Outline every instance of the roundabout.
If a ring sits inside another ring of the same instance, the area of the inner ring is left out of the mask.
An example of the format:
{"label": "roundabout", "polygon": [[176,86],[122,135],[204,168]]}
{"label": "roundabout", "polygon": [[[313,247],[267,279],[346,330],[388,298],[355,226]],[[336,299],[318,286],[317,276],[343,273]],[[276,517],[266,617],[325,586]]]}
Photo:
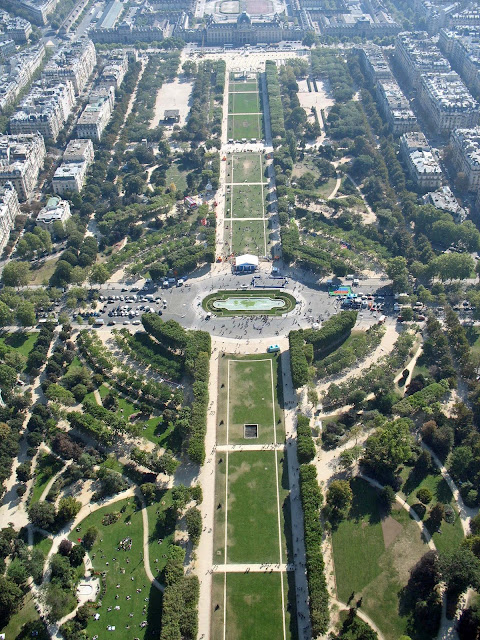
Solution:
{"label": "roundabout", "polygon": [[203,309],[209,313],[222,317],[229,316],[274,315],[283,315],[290,312],[296,308],[297,301],[292,295],[284,291],[272,290],[264,290],[260,291],[252,290],[248,291],[242,290],[223,290],[208,295],[203,299],[202,304]]}

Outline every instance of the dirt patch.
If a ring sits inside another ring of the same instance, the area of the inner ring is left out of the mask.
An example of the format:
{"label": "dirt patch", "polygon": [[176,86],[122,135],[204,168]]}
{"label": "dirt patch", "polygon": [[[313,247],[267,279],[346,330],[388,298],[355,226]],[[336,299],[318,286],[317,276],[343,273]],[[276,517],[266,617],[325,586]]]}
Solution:
{"label": "dirt patch", "polygon": [[381,521],[382,532],[383,536],[385,549],[388,549],[393,543],[402,531],[403,526],[392,517],[388,516]]}

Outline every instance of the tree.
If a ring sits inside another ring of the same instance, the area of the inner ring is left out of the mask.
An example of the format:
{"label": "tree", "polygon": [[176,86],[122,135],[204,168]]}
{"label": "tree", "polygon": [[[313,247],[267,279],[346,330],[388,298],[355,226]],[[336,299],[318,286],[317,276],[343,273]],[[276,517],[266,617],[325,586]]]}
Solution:
{"label": "tree", "polygon": [[83,561],[86,551],[83,545],[78,544],[74,545],[71,551],[69,559],[72,567],[77,567],[81,565]]}
{"label": "tree", "polygon": [[73,544],[70,540],[66,539],[63,539],[60,543],[58,548],[58,552],[61,555],[68,557],[69,556],[73,546]]}
{"label": "tree", "polygon": [[92,266],[89,276],[89,282],[92,284],[104,284],[109,278],[110,274],[106,266],[102,264],[96,264]]}
{"label": "tree", "polygon": [[443,579],[447,585],[447,590],[452,596],[457,597],[469,587],[471,587],[477,591],[480,586],[480,560],[476,558],[472,551],[463,547],[461,547],[449,552],[442,553],[439,557],[439,570]]}
{"label": "tree", "polygon": [[202,530],[202,519],[200,510],[196,507],[192,507],[185,513],[187,531],[190,539],[194,548],[198,544]]}
{"label": "tree", "polygon": [[360,445],[355,445],[354,447],[345,450],[340,453],[339,457],[339,461],[340,467],[344,470],[350,469],[355,462],[359,459],[361,455],[363,450]]}
{"label": "tree", "polygon": [[330,513],[329,517],[332,522],[337,522],[347,516],[352,504],[353,497],[353,493],[349,482],[345,480],[334,480],[329,486],[326,497],[327,507]]}
{"label": "tree", "polygon": [[25,262],[13,261],[9,261],[5,266],[2,273],[2,282],[5,286],[16,287],[25,286],[28,284],[29,274],[29,264]]}
{"label": "tree", "polygon": [[25,301],[18,306],[16,310],[16,317],[18,322],[21,326],[30,327],[36,325],[36,320],[35,307],[31,302]]}
{"label": "tree", "polygon": [[443,504],[438,501],[431,510],[429,516],[429,520],[434,530],[438,530],[440,526],[445,515],[445,508]]}
{"label": "tree", "polygon": [[381,476],[393,473],[399,464],[404,463],[410,458],[413,443],[413,439],[410,433],[411,421],[404,418],[387,423],[381,427],[371,436],[367,440],[365,448],[365,452],[362,462],[370,469]]}
{"label": "tree", "polygon": [[382,490],[380,494],[380,500],[386,512],[390,513],[393,505],[396,501],[396,497],[395,492],[390,485],[386,485]]}
{"label": "tree", "polygon": [[430,503],[433,499],[433,495],[431,491],[426,487],[422,487],[416,492],[416,496],[422,504],[426,505]]}
{"label": "tree", "polygon": [[0,624],[4,627],[8,621],[8,620],[19,608],[23,598],[23,593],[19,586],[18,586],[10,579],[0,575]]}
{"label": "tree", "polygon": [[36,526],[43,529],[50,530],[55,521],[56,515],[55,506],[49,502],[43,501],[39,501],[29,507],[28,512],[30,522]]}
{"label": "tree", "polygon": [[143,496],[147,504],[152,504],[156,499],[157,491],[155,483],[145,483],[139,486]]}
{"label": "tree", "polygon": [[98,530],[96,527],[92,526],[88,528],[83,537],[82,542],[84,546],[87,550],[90,550],[93,546],[98,535]]}
{"label": "tree", "polygon": [[81,503],[72,496],[68,496],[62,498],[59,503],[58,513],[57,517],[59,522],[64,523],[74,519],[76,515],[77,515],[81,508]]}
{"label": "tree", "polygon": [[402,292],[406,290],[408,286],[408,275],[407,262],[404,257],[399,256],[388,261],[386,269],[388,277],[392,279],[393,288],[395,292]]}
{"label": "tree", "polygon": [[0,301],[0,327],[8,326],[13,324],[14,315],[10,308],[2,301]]}
{"label": "tree", "polygon": [[20,586],[24,585],[28,578],[28,572],[26,567],[24,563],[18,558],[14,558],[10,564],[7,571],[7,577],[13,581],[16,585]]}

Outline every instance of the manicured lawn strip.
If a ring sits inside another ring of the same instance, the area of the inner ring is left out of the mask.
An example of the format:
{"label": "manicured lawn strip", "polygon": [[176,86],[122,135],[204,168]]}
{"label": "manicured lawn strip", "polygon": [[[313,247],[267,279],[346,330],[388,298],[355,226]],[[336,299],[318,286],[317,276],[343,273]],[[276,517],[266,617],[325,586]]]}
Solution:
{"label": "manicured lawn strip", "polygon": [[228,536],[227,563],[241,563],[248,562],[257,563],[268,562],[275,563],[279,562],[279,547],[274,452],[268,451],[250,451],[229,453],[228,502]]}
{"label": "manicured lawn strip", "polygon": [[[227,610],[226,615],[226,632],[225,639],[230,640],[278,640],[283,637],[283,630],[281,588],[281,577],[278,573],[228,573],[226,577],[227,596],[226,601]],[[212,640],[221,640],[223,636],[223,622],[224,618],[223,603],[223,594],[224,574],[216,574],[214,577],[212,625]],[[292,638],[287,625],[287,638]],[[220,604],[219,610],[215,610],[216,604]]]}
{"label": "manicured lawn strip", "polygon": [[23,605],[18,612],[11,617],[8,625],[1,629],[1,633],[5,634],[5,639],[15,639],[20,633],[22,628],[25,624],[39,620],[39,616],[35,608],[35,601],[32,592],[28,591],[25,597]]}
{"label": "manicured lawn strip", "polygon": [[263,220],[250,220],[248,221],[234,220],[226,224],[226,239],[230,240],[230,232],[227,227],[231,225],[232,231],[232,252],[237,255],[241,255],[245,253],[251,253],[255,255],[265,255],[268,250],[268,244],[265,237],[265,226]]}
{"label": "manicured lawn strip", "polygon": [[227,137],[236,140],[241,140],[245,137],[248,141],[253,138],[260,139],[262,136],[262,132],[261,115],[253,114],[246,114],[237,116],[233,115],[228,115],[228,128]]}
{"label": "manicured lawn strip", "polygon": [[[124,640],[130,640],[135,636],[143,639],[157,637],[160,629],[161,618],[160,614],[161,602],[160,592],[155,588],[151,587],[143,567],[143,526],[141,512],[136,510],[134,498],[118,502],[98,510],[83,520],[81,524],[81,532],[72,531],[70,538],[76,542],[78,537],[91,526],[95,526],[100,532],[90,554],[95,571],[106,572],[106,591],[100,608],[92,611],[92,617],[88,624],[86,632],[88,637],[99,634],[110,624],[116,627],[115,637]],[[120,512],[125,509],[116,523],[106,526],[101,523],[106,513]],[[118,550],[118,542],[128,537],[134,542],[130,551]],[[93,620],[93,614],[96,610],[101,616],[99,621]],[[140,625],[146,619],[148,623],[147,627],[141,629]],[[120,610],[114,610],[116,605],[120,606]],[[131,596],[130,600],[125,599],[127,595]],[[146,606],[146,613],[141,612]],[[111,612],[106,610],[112,606]],[[142,589],[139,594],[136,589]],[[125,629],[128,624],[131,629]],[[114,598],[118,593],[119,599]],[[120,572],[125,568],[125,573]],[[133,617],[128,616],[133,612]]]}
{"label": "manicured lawn strip", "polygon": [[[232,422],[235,418],[232,411],[232,407],[238,406],[241,413],[246,420],[236,423],[241,426],[241,430],[237,435],[233,429],[233,424],[229,424],[229,444],[249,442],[243,438],[243,424],[262,424],[258,418],[261,417],[265,424],[271,428],[263,438],[263,429],[260,430],[259,443],[273,443],[273,414],[271,404],[271,377],[269,371],[270,367],[268,362],[261,362],[253,367],[251,363],[257,360],[271,360],[273,365],[276,430],[277,436],[276,443],[282,443],[285,437],[284,416],[278,395],[278,381],[280,361],[276,354],[262,354],[242,356],[228,354],[219,360],[219,379],[217,417],[217,443],[226,444],[227,392],[227,369],[229,360],[236,360],[230,366],[230,418]],[[251,386],[255,386],[255,390],[252,396],[257,402],[253,405],[249,404],[248,413],[240,407]],[[245,372],[244,362],[251,370],[252,381],[240,379],[241,374]],[[269,403],[269,410],[264,409],[265,403]],[[234,368],[238,365],[237,371],[239,375],[235,375]]]}
{"label": "manicured lawn strip", "polygon": [[249,183],[268,182],[264,174],[265,167],[262,154],[234,154],[228,157],[227,174],[230,183],[241,183],[245,182]]}
{"label": "manicured lawn strip", "polygon": [[35,341],[38,336],[38,333],[14,332],[16,333],[7,333],[0,337],[0,342],[11,348],[17,350],[21,355],[28,356],[34,345]]}
{"label": "manicured lawn strip", "polygon": [[400,606],[401,591],[408,581],[410,569],[428,549],[421,537],[421,532],[417,525],[403,508],[395,506],[389,519],[383,524],[395,533],[386,548],[382,528],[382,515],[379,509],[378,494],[367,482],[355,478],[351,483],[354,494],[354,500],[351,514],[333,533],[332,538],[338,597],[345,603],[354,591],[355,599],[362,598],[362,608],[380,628],[387,640],[396,640],[403,634],[407,634],[409,619],[407,615],[402,614]]}
{"label": "manicured lawn strip", "polygon": [[241,186],[231,186],[231,196],[227,195],[227,206],[230,197],[232,198],[232,206],[228,208],[231,212],[233,218],[264,218],[265,206],[262,189],[261,185],[243,185]]}
{"label": "manicured lawn strip", "polygon": [[169,545],[174,541],[174,534],[175,520],[169,522],[168,517],[169,513],[168,510],[172,503],[172,495],[171,490],[167,490],[161,497],[159,501],[147,507],[149,530],[149,550],[150,566],[154,575],[161,581],[161,575],[166,563]]}
{"label": "manicured lawn strip", "polygon": [[[429,506],[432,507],[436,502],[451,505],[455,512],[455,520],[452,524],[443,520],[439,531],[435,531],[432,536],[436,547],[440,551],[450,551],[458,547],[464,537],[457,506],[452,493],[447,483],[442,477],[440,473],[436,474],[429,474],[426,476],[418,476],[413,468],[405,467],[403,475],[407,470],[408,476],[402,490],[408,503],[412,505],[419,502],[415,495],[420,488],[428,488],[432,493],[433,499]],[[428,514],[427,512],[423,520],[429,529]]]}
{"label": "manicured lawn strip", "polygon": [[[202,301],[202,307],[207,311],[219,316],[246,315],[282,315],[291,311],[296,307],[296,300],[292,295],[280,290],[270,290],[233,290],[232,291],[226,290],[208,295]],[[282,299],[285,303],[286,307],[268,310],[254,310],[256,309],[238,311],[223,309],[216,309],[213,304],[217,300],[222,300],[232,297],[250,298],[267,297],[273,299]]]}
{"label": "manicured lawn strip", "polygon": [[[213,562],[219,564],[225,564],[225,506],[226,502],[225,497],[225,493],[226,485],[225,481],[226,467],[226,454],[221,453],[216,455],[215,488],[215,519],[214,526],[213,557]],[[221,505],[220,509],[217,505]]]}
{"label": "manicured lawn strip", "polygon": [[76,354],[74,357],[68,368],[68,372],[71,368],[80,367],[82,366],[82,363]]}
{"label": "manicured lawn strip", "polygon": [[274,430],[276,419],[273,412],[272,381],[273,370],[270,359],[260,361],[231,361],[227,374],[227,382],[229,393],[229,426],[228,443],[244,441],[244,424],[258,424],[258,438],[251,441],[255,443],[275,443]]}
{"label": "manicured lawn strip", "polygon": [[239,93],[253,91],[258,92],[258,84],[257,80],[235,81],[231,80],[229,83],[229,92],[232,93],[237,92]]}
{"label": "manicured lawn strip", "polygon": [[62,469],[63,463],[55,457],[49,454],[40,454],[38,460],[35,471],[35,481],[33,487],[32,495],[30,500],[30,504],[37,502],[49,481],[56,473]]}
{"label": "manicured lawn strip", "polygon": [[234,92],[236,93],[230,93],[229,98],[229,114],[260,113],[260,106],[258,93],[255,92],[245,93]]}

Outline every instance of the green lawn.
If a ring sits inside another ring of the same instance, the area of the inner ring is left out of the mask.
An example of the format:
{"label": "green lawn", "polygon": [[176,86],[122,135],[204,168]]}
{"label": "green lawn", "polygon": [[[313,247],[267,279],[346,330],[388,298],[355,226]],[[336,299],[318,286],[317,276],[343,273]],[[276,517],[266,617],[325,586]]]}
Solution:
{"label": "green lawn", "polygon": [[248,140],[254,138],[258,140],[262,138],[262,114],[246,114],[237,116],[233,115],[228,115],[228,126],[227,137],[236,140],[240,140],[244,138]]}
{"label": "green lawn", "polygon": [[242,93],[243,92],[254,91],[258,91],[258,84],[257,80],[252,80],[240,81],[229,81],[229,92],[233,93],[234,92]]}
{"label": "green lawn", "polygon": [[[83,520],[81,524],[81,532],[72,531],[70,538],[75,541],[91,526],[95,526],[100,532],[90,554],[95,571],[106,572],[106,590],[101,607],[92,611],[92,616],[86,630],[87,638],[96,634],[102,635],[107,625],[116,625],[115,638],[122,640],[132,640],[132,636],[150,640],[158,637],[161,618],[161,594],[155,587],[151,587],[144,570],[143,559],[143,528],[141,511],[136,510],[134,498],[128,500],[124,500],[98,510]],[[106,513],[120,512],[120,518],[116,523],[106,526],[101,523]],[[118,543],[128,537],[132,539],[132,547],[130,551],[119,550]],[[93,612],[98,612],[101,617],[98,622],[93,619]],[[139,627],[143,620],[149,624],[144,628]],[[115,606],[119,606],[120,610],[115,610]],[[127,595],[132,597],[127,601]]]}
{"label": "green lawn", "polygon": [[235,186],[231,186],[231,193],[226,195],[226,208],[230,213],[233,218],[263,218],[265,210],[264,193],[261,185],[247,185]]}
{"label": "green lawn", "polygon": [[231,183],[255,183],[262,182],[266,183],[267,179],[264,175],[265,167],[262,154],[233,154],[227,157],[227,181]]}
{"label": "green lawn", "polygon": [[83,366],[83,364],[80,360],[76,354],[74,357],[68,368],[68,372],[71,368],[79,367]]}
{"label": "green lawn", "polygon": [[[285,434],[283,412],[279,404],[277,382],[279,359],[275,354],[260,354],[256,356],[240,357],[226,356],[220,360],[219,372],[217,441],[222,444],[227,443],[227,406],[229,406],[228,419],[228,444],[245,443],[280,443],[284,441]],[[258,437],[254,440],[244,438],[244,424],[258,424]],[[273,377],[273,401],[272,398],[272,375]],[[276,441],[274,437],[274,426],[276,434]]]}
{"label": "green lawn", "polygon": [[[279,640],[284,637],[284,623],[285,625],[285,637],[289,640],[296,637],[296,630],[291,628],[295,622],[291,618],[291,612],[287,612],[288,584],[287,575],[278,573],[226,573],[226,632],[224,636],[224,596],[225,574],[215,574],[213,581],[212,604],[212,629],[211,640]],[[283,581],[285,611],[285,622],[282,613],[282,577]]]}
{"label": "green lawn", "polygon": [[32,349],[38,335],[37,333],[29,333],[22,331],[17,331],[19,332],[3,334],[0,338],[0,342],[11,348],[18,350],[19,353],[27,357]]}
{"label": "green lawn", "polygon": [[226,240],[230,241],[230,230],[231,232],[231,244],[232,252],[236,255],[241,255],[247,253],[263,256],[268,254],[268,243],[265,234],[266,223],[262,220],[250,220],[246,221],[238,220],[226,221],[225,232]]}
{"label": "green lawn", "polygon": [[[427,488],[433,493],[433,500],[429,506],[431,507],[437,502],[441,502],[452,506],[456,515],[454,523],[448,523],[443,521],[439,531],[434,532],[432,536],[435,544],[439,551],[449,551],[458,547],[464,536],[456,504],[452,493],[447,483],[442,477],[440,473],[436,474],[420,475],[416,474],[414,469],[406,467],[404,471],[408,473],[408,475],[402,489],[408,503],[412,505],[419,502],[415,495],[420,488]],[[428,510],[423,519],[429,529]]]}
{"label": "green lawn", "polygon": [[409,619],[407,615],[399,610],[401,591],[408,581],[410,569],[428,549],[421,537],[420,529],[403,508],[395,505],[391,515],[387,518],[380,512],[377,491],[362,479],[355,479],[351,482],[354,495],[354,501],[350,516],[333,532],[332,539],[338,597],[342,602],[347,602],[353,591],[355,599],[362,598],[362,608],[380,628],[387,640],[397,640],[403,634],[407,634]]}
{"label": "green lawn", "polygon": [[228,109],[230,114],[259,113],[260,111],[260,104],[258,92],[254,91],[255,92],[241,93],[237,92],[229,94],[229,105]]}
{"label": "green lawn", "polygon": [[[225,547],[225,489],[228,489],[227,514],[228,525],[227,563],[260,563],[265,562],[278,563],[280,558],[276,479],[275,474],[275,455],[280,468],[281,453],[269,451],[249,451],[247,452],[233,452],[228,454],[228,488],[225,484],[226,462],[226,454],[217,454],[217,482],[216,503],[222,507],[216,509],[216,517],[214,547],[214,558],[220,563],[224,563]],[[283,514],[281,514],[281,528],[282,560],[286,562],[286,541]],[[286,492],[279,496],[282,511]],[[279,477],[279,489],[281,481]]]}
{"label": "green lawn", "polygon": [[45,556],[47,556],[52,546],[53,542],[51,538],[43,536],[40,532],[36,531],[33,538],[33,546],[39,549],[43,552]]}
{"label": "green lawn", "polygon": [[57,472],[61,470],[63,466],[63,462],[51,454],[45,453],[43,454],[39,454],[39,456],[35,470],[35,480],[34,482],[32,496],[30,500],[30,504],[37,502],[40,498],[49,481]]}

